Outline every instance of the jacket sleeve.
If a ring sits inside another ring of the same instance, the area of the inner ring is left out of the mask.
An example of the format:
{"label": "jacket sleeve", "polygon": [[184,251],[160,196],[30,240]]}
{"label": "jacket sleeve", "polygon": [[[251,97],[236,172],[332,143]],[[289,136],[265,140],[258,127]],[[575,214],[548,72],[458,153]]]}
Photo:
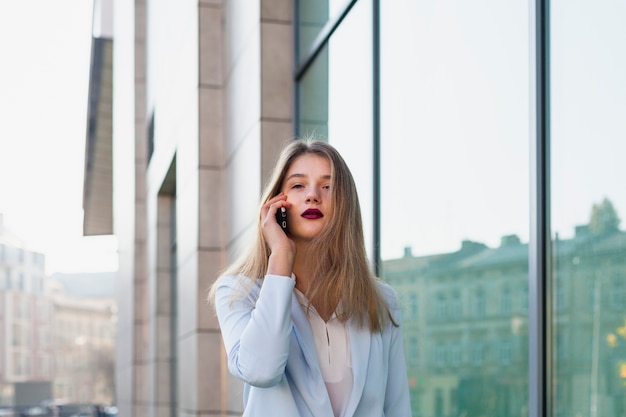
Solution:
{"label": "jacket sleeve", "polygon": [[391,315],[398,326],[397,327],[390,323],[388,329],[391,333],[390,339],[389,356],[389,363],[387,381],[388,381],[385,394],[384,410],[385,416],[411,416],[411,405],[403,344],[403,329],[401,325],[401,315],[399,305],[395,293],[391,287],[387,287],[386,296]]}
{"label": "jacket sleeve", "polygon": [[240,291],[240,277],[224,277],[215,292],[216,311],[228,357],[228,365],[230,373],[251,385],[261,387],[271,387],[280,381],[284,373],[289,351],[289,339],[292,327],[291,310],[292,293],[296,281],[284,276],[266,275],[259,291],[256,287],[257,297],[252,294],[246,297],[236,296]]}

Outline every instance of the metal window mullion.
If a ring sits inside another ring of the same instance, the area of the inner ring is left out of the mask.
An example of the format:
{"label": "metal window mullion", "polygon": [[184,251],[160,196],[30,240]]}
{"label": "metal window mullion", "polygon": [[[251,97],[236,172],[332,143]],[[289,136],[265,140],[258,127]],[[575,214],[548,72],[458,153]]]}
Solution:
{"label": "metal window mullion", "polygon": [[530,56],[531,120],[530,159],[530,227],[529,254],[529,366],[528,401],[530,417],[548,417],[551,413],[552,384],[551,339],[551,285],[550,192],[550,85],[549,80],[550,72],[549,57],[550,51],[549,26],[549,0],[531,0]]}
{"label": "metal window mullion", "polygon": [[298,137],[300,132],[300,87],[299,78],[297,72],[299,61],[300,27],[298,18],[300,13],[299,8],[300,0],[295,0],[293,10],[292,20],[293,24],[292,30],[293,30],[293,68],[293,97],[292,109],[293,111],[293,120],[292,129],[294,137]]}
{"label": "metal window mullion", "polygon": [[[298,55],[296,53],[296,59],[297,63],[294,75],[294,79],[298,82],[327,43],[330,37],[341,23],[358,0],[351,0],[337,16],[329,20],[320,31],[320,32],[313,42],[306,56],[301,60],[298,59]],[[299,25],[298,14],[295,14],[294,19],[296,30],[299,31]],[[298,13],[299,7],[299,1],[297,1],[295,7],[296,13]],[[299,45],[296,45],[296,51],[298,51]]]}
{"label": "metal window mullion", "polygon": [[372,216],[373,226],[372,241],[373,245],[372,252],[374,270],[379,277],[382,274],[381,249],[381,186],[380,171],[381,157],[380,153],[381,149],[381,132],[380,111],[381,107],[380,100],[381,81],[380,68],[380,0],[372,0],[372,64],[373,68],[372,75],[372,117],[373,121],[372,130],[372,136],[373,156],[372,165],[373,180],[372,184],[373,190],[373,211]]}
{"label": "metal window mullion", "polygon": [[334,32],[355,4],[357,0],[350,1],[336,18],[329,20],[324,26],[314,41],[306,56],[301,60],[299,59],[300,53],[300,26],[299,22],[300,8],[300,0],[294,1],[293,15],[294,45],[293,51],[294,53],[293,70],[294,89],[293,96],[293,109],[294,119],[293,128],[294,136],[298,137],[300,133],[300,100],[301,96],[300,87],[300,82],[318,55],[328,42],[330,37]]}

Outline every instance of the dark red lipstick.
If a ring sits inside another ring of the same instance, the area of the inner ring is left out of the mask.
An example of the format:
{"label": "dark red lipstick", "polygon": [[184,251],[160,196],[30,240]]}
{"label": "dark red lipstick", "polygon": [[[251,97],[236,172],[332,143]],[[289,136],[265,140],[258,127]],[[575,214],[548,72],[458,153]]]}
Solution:
{"label": "dark red lipstick", "polygon": [[316,219],[324,217],[321,211],[317,209],[307,209],[301,216],[307,219]]}

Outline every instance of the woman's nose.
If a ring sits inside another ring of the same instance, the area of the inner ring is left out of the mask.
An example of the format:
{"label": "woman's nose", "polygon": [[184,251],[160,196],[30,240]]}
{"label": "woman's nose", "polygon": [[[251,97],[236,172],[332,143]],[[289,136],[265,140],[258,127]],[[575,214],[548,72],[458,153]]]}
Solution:
{"label": "woman's nose", "polygon": [[306,199],[307,202],[314,202],[319,203],[320,199],[319,198],[319,194],[315,189],[311,188],[307,194]]}

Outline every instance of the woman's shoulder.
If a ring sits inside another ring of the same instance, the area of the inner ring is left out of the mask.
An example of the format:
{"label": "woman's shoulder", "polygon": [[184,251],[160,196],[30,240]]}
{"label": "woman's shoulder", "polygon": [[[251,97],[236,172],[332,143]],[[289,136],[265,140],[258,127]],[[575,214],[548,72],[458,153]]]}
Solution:
{"label": "woman's shoulder", "polygon": [[238,295],[245,298],[246,294],[249,298],[256,299],[260,290],[262,282],[262,279],[252,279],[244,275],[238,274],[232,274],[219,277],[215,284],[217,292],[227,292],[234,296]]}
{"label": "woman's shoulder", "polygon": [[219,277],[216,283],[219,286],[226,286],[230,287],[231,286],[238,285],[243,282],[249,282],[250,278],[240,274],[229,274],[227,275],[223,275]]}
{"label": "woman's shoulder", "polygon": [[381,279],[377,279],[377,282],[379,290],[386,302],[391,311],[399,308],[398,298],[396,293],[392,286],[387,283]]}

